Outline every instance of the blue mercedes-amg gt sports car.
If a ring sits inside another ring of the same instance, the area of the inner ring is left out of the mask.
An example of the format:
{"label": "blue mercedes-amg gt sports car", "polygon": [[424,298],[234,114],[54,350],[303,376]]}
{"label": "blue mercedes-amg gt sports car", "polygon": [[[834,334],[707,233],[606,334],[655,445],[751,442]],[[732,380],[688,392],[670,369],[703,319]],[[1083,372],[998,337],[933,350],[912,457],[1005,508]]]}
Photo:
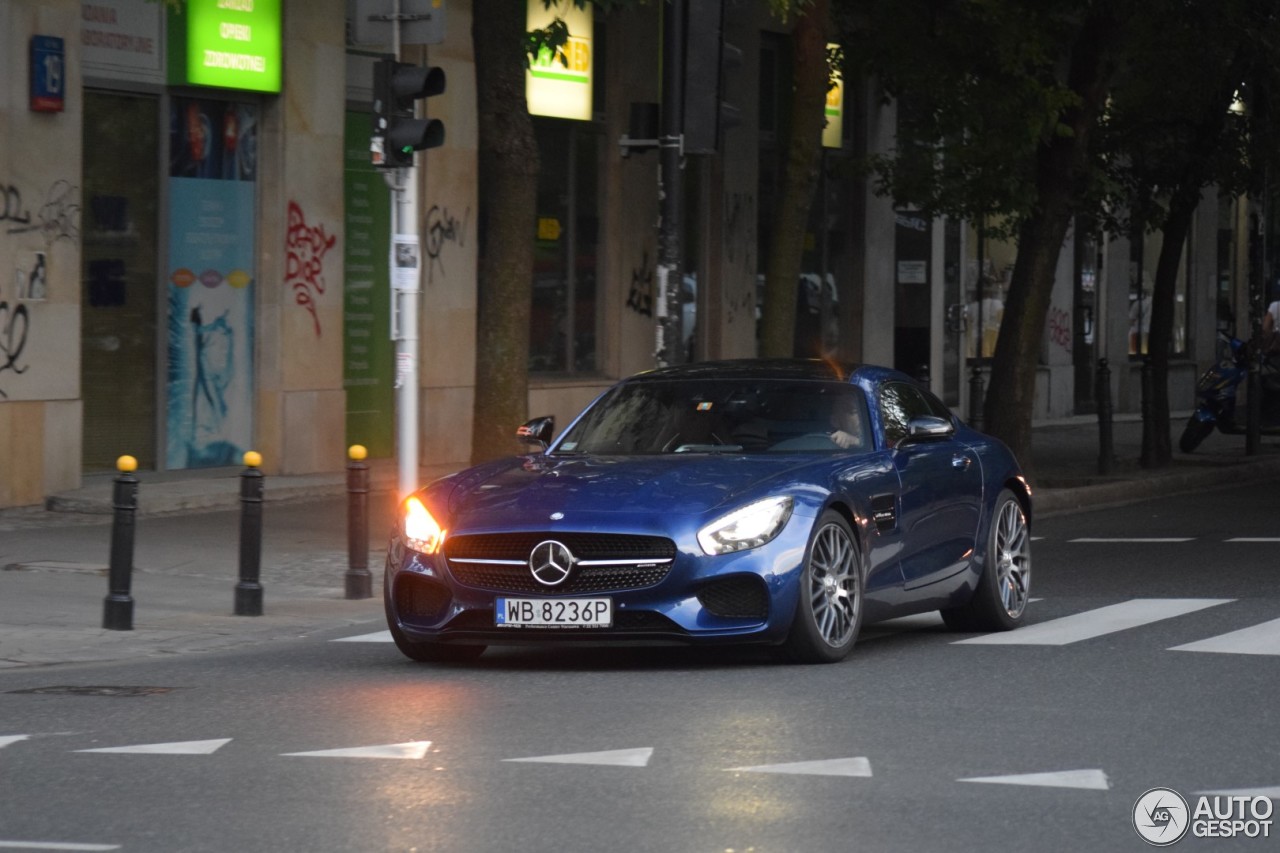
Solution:
{"label": "blue mercedes-amg gt sports car", "polygon": [[389,630],[402,653],[419,661],[468,660],[495,644],[589,641],[668,643],[761,643],[778,645],[800,662],[836,662],[850,653],[863,623],[936,609],[955,630],[989,631],[1014,629],[1022,621],[1029,594],[1031,495],[1015,459],[1003,444],[962,424],[936,397],[907,375],[878,366],[844,368],[820,361],[741,360],[656,369],[622,381],[600,396],[555,440],[551,418],[534,419],[518,430],[537,452],[473,467],[433,482],[406,499],[388,551],[384,591]]}

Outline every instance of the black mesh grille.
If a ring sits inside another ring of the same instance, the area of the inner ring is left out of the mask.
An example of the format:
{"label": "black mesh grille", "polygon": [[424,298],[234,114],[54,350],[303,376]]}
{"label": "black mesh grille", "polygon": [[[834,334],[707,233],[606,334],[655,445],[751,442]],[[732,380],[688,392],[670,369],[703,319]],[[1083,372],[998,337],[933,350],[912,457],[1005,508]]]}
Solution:
{"label": "black mesh grille", "polygon": [[397,578],[394,588],[394,595],[397,615],[403,623],[414,625],[428,625],[436,623],[442,618],[450,600],[448,589],[444,585],[413,574],[403,573]]}
{"label": "black mesh grille", "polygon": [[[671,567],[669,562],[651,566],[577,566],[567,581],[553,589],[536,582],[525,562],[536,545],[547,540],[559,541],[572,552],[576,560],[672,560],[676,554],[675,543],[664,537],[620,534],[527,532],[523,533],[477,534],[452,537],[447,540],[444,549],[454,578],[464,585],[497,592],[575,594],[631,590],[655,586],[665,578]],[[522,565],[498,565],[457,562],[464,559],[519,560]]]}
{"label": "black mesh grille", "polygon": [[663,537],[621,534],[528,532],[522,533],[476,534],[455,536],[446,540],[444,551],[448,558],[497,559],[513,559],[526,560],[534,547],[542,541],[555,540],[567,546],[578,560],[607,559],[668,559],[676,557],[676,549],[672,540]]}
{"label": "black mesh grille", "polygon": [[727,618],[747,618],[764,619],[768,612],[768,595],[763,583],[755,576],[739,576],[716,581],[702,587],[696,595],[702,606],[715,615]]}
{"label": "black mesh grille", "polygon": [[574,594],[632,590],[652,586],[662,581],[670,570],[670,563],[647,567],[625,566],[576,567],[569,579],[559,586],[549,588],[536,581],[527,565],[509,566],[450,562],[450,571],[458,582],[468,586],[500,592]]}

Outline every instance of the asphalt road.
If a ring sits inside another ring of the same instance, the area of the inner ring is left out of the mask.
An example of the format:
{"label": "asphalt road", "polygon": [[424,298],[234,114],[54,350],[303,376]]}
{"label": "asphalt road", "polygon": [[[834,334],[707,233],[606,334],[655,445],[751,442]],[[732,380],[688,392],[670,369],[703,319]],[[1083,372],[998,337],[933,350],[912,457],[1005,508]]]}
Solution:
{"label": "asphalt road", "polygon": [[[1033,602],[1025,628],[993,637],[948,634],[932,616],[868,627],[854,655],[839,665],[805,667],[779,663],[766,650],[494,649],[466,667],[413,665],[380,638],[381,624],[235,651],[116,663],[0,671],[0,848],[145,851],[734,851],[1097,851],[1149,849],[1132,827],[1134,803],[1146,790],[1164,785],[1187,796],[1210,791],[1280,791],[1280,498],[1262,486],[1162,499],[1125,508],[1053,517],[1035,523]],[[1183,839],[1174,849],[1275,849],[1271,839]]]}

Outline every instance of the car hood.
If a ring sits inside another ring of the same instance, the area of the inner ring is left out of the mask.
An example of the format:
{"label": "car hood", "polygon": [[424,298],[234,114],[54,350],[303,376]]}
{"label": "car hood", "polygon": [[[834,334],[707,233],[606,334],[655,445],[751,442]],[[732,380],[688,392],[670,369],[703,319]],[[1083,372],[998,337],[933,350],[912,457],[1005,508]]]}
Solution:
{"label": "car hood", "polygon": [[473,469],[455,477],[447,502],[454,530],[545,522],[552,512],[580,518],[597,514],[700,514],[739,497],[743,499],[784,491],[790,485],[813,480],[793,478],[790,473],[816,463],[812,456],[753,456],[718,454],[714,455],[671,455],[659,457],[614,457],[594,456],[559,458],[552,456],[522,457]]}

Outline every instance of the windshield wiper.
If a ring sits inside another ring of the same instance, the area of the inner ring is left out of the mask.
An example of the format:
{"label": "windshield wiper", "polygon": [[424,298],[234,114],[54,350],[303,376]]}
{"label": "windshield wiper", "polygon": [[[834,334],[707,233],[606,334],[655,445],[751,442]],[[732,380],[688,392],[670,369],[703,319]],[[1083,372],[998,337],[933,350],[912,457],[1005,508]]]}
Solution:
{"label": "windshield wiper", "polygon": [[719,444],[711,444],[683,444],[674,449],[673,453],[739,453],[743,451],[743,445]]}

